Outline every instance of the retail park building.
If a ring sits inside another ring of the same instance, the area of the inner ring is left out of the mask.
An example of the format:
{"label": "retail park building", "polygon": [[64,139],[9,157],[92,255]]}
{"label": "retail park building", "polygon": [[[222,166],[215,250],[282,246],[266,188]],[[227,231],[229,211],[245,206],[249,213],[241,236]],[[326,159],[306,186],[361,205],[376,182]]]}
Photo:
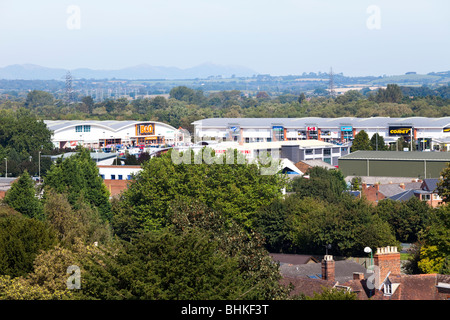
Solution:
{"label": "retail park building", "polygon": [[303,118],[212,118],[200,120],[193,122],[194,128],[194,135],[197,140],[221,140],[234,141],[240,143],[303,140],[312,139],[339,144],[353,140],[357,133],[363,130],[367,132],[370,138],[376,133],[383,137],[386,143],[395,143],[401,136],[407,141],[415,143],[418,150],[448,149],[446,144],[450,144],[450,117],[434,118],[419,117],[399,118],[382,117],[360,118],[351,117],[331,118],[305,117]]}
{"label": "retail park building", "polygon": [[190,142],[190,137],[186,130],[181,128],[177,129],[167,124],[155,121],[105,121],[83,120],[44,120],[44,122],[53,133],[52,140],[55,147],[60,148],[74,147],[77,145],[82,145],[86,147],[95,148],[105,147],[111,145],[128,145],[132,146],[141,145],[182,145]]}

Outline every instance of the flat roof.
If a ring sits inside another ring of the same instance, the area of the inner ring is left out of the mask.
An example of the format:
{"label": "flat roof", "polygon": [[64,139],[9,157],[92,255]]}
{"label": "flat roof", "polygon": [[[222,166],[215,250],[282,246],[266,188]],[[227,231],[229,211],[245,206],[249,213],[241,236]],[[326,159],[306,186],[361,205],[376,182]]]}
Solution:
{"label": "flat roof", "polygon": [[123,128],[128,126],[132,126],[141,123],[153,123],[166,126],[174,130],[177,129],[168,124],[157,121],[147,121],[125,120],[124,121],[118,120],[42,120],[47,126],[50,130],[55,131],[61,130],[70,127],[78,125],[93,125],[102,126],[112,131],[118,131]]}
{"label": "flat roof", "polygon": [[450,152],[436,152],[406,151],[355,151],[339,158],[339,160],[343,159],[344,160],[406,160],[410,161],[415,160],[424,161],[422,160],[431,161],[450,161]]}
{"label": "flat roof", "polygon": [[321,128],[334,128],[342,126],[353,126],[359,128],[383,128],[392,125],[402,126],[403,125],[411,125],[420,128],[442,128],[450,125],[450,117],[431,118],[423,117],[394,118],[388,117],[372,117],[368,118],[346,117],[332,118],[310,117],[304,117],[300,118],[211,118],[194,121],[192,125],[200,125],[206,127],[227,127],[231,125],[237,125],[243,127],[252,127],[254,128],[269,127],[277,125],[281,125],[287,128],[301,128],[309,126],[317,126]]}
{"label": "flat roof", "polygon": [[[90,155],[92,159],[97,160],[104,160],[112,158],[115,158],[119,155],[116,153],[112,153],[94,152],[90,152]],[[62,154],[56,155],[46,155],[46,157],[50,157],[52,161],[54,161],[58,158],[62,157],[64,159],[63,160],[68,158],[78,153],[79,152],[67,152]]]}

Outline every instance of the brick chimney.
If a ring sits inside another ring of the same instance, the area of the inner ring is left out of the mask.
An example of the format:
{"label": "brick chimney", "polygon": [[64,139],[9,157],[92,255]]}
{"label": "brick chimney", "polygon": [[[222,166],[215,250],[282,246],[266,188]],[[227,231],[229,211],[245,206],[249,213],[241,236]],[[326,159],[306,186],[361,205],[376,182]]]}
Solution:
{"label": "brick chimney", "polygon": [[404,183],[400,183],[400,185],[399,186],[403,189],[405,189],[405,184]]}
{"label": "brick chimney", "polygon": [[331,281],[335,281],[335,262],[332,255],[325,255],[322,261],[322,279]]}
{"label": "brick chimney", "polygon": [[374,265],[379,268],[378,273],[378,284],[385,280],[386,276],[390,273],[392,275],[400,275],[401,271],[400,270],[400,254],[397,250],[397,247],[393,246],[386,246],[388,247],[377,248],[377,252],[374,255]]}

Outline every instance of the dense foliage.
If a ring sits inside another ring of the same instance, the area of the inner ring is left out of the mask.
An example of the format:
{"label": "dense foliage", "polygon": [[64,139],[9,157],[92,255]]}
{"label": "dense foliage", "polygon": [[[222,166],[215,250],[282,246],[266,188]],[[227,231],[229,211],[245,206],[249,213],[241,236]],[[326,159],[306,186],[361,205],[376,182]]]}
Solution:
{"label": "dense foliage", "polygon": [[[53,152],[49,133],[39,118],[155,119],[190,129],[192,121],[207,117],[395,116],[433,116],[450,115],[449,99],[437,95],[412,98],[394,85],[377,92],[367,93],[350,91],[335,98],[285,95],[274,98],[262,93],[250,98],[235,90],[205,94],[201,91],[183,87],[173,88],[168,99],[160,97],[130,101],[124,99],[97,101],[85,96],[80,102],[67,105],[43,92],[30,91],[25,100],[7,101],[0,105],[0,122],[0,156],[8,156],[8,171],[20,177],[7,193],[0,209],[0,299],[287,299],[290,289],[281,285],[278,265],[273,263],[267,252],[301,253],[323,255],[328,245],[330,254],[338,256],[364,256],[363,247],[397,246],[401,242],[415,242],[414,251],[408,268],[412,272],[450,272],[449,209],[447,205],[433,209],[417,199],[401,202],[381,200],[376,207],[363,199],[351,197],[341,171],[313,168],[303,177],[295,178],[289,183],[281,174],[262,175],[260,165],[244,163],[235,152],[231,163],[205,149],[198,155],[188,152],[176,155],[170,152],[159,157],[138,159],[143,168],[119,198],[111,199],[88,150],[80,149],[77,154],[66,159],[59,158],[52,166],[43,159],[42,174],[45,178],[44,188],[37,190],[31,176],[37,173],[38,152]],[[81,273],[81,290],[67,290],[68,266],[78,266]],[[311,299],[354,299],[354,296],[326,290]],[[364,149],[380,149],[383,145],[382,139],[361,138]],[[447,202],[449,170],[445,170],[438,190]],[[283,195],[284,187],[293,192]],[[360,184],[355,180],[352,189]]]}

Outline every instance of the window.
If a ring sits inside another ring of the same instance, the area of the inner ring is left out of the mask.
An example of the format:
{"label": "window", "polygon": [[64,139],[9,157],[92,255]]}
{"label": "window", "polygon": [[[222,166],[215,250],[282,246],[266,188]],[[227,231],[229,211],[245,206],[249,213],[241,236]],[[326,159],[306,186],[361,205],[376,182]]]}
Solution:
{"label": "window", "polygon": [[392,295],[392,285],[389,281],[388,283],[385,283],[384,286],[384,294],[387,295]]}
{"label": "window", "polygon": [[314,154],[313,153],[313,149],[306,149],[305,152],[305,154],[310,155]]}
{"label": "window", "polygon": [[115,175],[111,175],[111,180],[115,180]]}
{"label": "window", "polygon": [[430,198],[430,194],[422,194],[422,200],[425,201],[430,201],[431,197]]}
{"label": "window", "polygon": [[79,125],[81,126],[76,126],[75,129],[76,132],[82,132],[83,130],[83,126]]}
{"label": "window", "polygon": [[326,148],[325,150],[324,148],[324,155],[329,155],[327,156],[331,155],[331,149],[330,148]]}
{"label": "window", "polygon": [[84,125],[83,128],[84,132],[90,132],[91,126],[89,125]]}
{"label": "window", "polygon": [[118,180],[123,180],[123,175],[118,175]]}
{"label": "window", "polygon": [[104,174],[100,174],[100,177],[104,180],[105,179],[105,175]]}
{"label": "window", "polygon": [[131,180],[131,175],[127,175],[127,180]]}

